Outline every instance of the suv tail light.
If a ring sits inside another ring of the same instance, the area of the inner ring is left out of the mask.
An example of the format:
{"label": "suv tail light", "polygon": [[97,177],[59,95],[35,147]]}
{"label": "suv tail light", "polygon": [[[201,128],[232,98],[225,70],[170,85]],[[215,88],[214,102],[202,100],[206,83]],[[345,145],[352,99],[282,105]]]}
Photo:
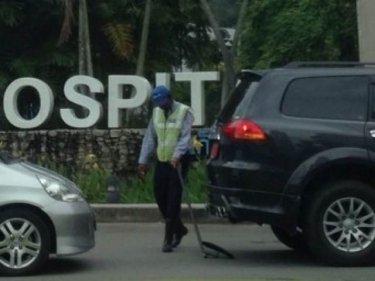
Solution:
{"label": "suv tail light", "polygon": [[256,124],[250,120],[246,119],[240,119],[224,124],[222,131],[224,135],[230,138],[238,140],[264,140],[266,139],[266,135],[262,128],[261,128]]}

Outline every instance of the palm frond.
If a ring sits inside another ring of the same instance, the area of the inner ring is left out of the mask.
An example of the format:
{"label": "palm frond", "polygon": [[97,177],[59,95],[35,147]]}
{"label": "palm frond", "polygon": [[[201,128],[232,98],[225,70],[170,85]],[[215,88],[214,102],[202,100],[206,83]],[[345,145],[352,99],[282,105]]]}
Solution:
{"label": "palm frond", "polygon": [[108,40],[111,45],[113,53],[120,59],[130,59],[134,52],[134,40],[132,32],[130,25],[119,23],[108,23],[103,27],[104,33]]}
{"label": "palm frond", "polygon": [[47,52],[45,56],[44,54],[41,58],[44,66],[51,66],[66,67],[68,68],[73,66],[74,64],[75,57],[70,53],[65,51],[54,50],[49,52]]}

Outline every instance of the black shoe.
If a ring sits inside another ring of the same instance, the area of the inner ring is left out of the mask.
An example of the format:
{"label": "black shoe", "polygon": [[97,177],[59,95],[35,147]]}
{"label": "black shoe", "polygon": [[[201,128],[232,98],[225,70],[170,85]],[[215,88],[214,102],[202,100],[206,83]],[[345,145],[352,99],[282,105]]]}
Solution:
{"label": "black shoe", "polygon": [[162,252],[166,253],[174,251],[173,250],[172,244],[167,242],[168,241],[165,241],[162,248]]}
{"label": "black shoe", "polygon": [[183,237],[184,236],[188,233],[188,229],[183,225],[182,225],[179,230],[174,236],[171,244],[172,248],[174,248],[176,247],[180,244]]}
{"label": "black shoe", "polygon": [[162,248],[162,252],[166,253],[174,251],[173,250],[172,244],[173,238],[174,226],[174,222],[169,219],[166,219],[165,228],[165,236]]}

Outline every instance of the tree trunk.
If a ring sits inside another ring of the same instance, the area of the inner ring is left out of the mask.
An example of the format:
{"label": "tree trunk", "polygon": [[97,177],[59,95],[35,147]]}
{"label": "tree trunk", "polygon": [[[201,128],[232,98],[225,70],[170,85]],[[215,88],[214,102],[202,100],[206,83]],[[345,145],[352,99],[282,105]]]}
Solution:
{"label": "tree trunk", "polygon": [[149,29],[151,13],[151,8],[152,2],[151,0],[147,0],[146,2],[144,19],[143,20],[142,33],[141,37],[140,48],[137,62],[136,75],[143,76],[144,74],[144,66],[147,48]]}
{"label": "tree trunk", "polygon": [[[91,53],[90,37],[89,30],[88,13],[86,0],[79,0],[79,29],[78,48],[79,52],[78,57],[79,65],[78,74],[83,75],[93,76],[93,67]],[[88,94],[87,87],[82,87],[81,91],[86,94]],[[91,97],[95,98],[95,93],[90,93]]]}
{"label": "tree trunk", "polygon": [[[140,76],[144,76],[144,68],[145,60],[147,52],[147,45],[149,33],[149,27],[150,23],[151,13],[152,0],[146,0],[144,17],[143,20],[141,39],[139,52],[137,62],[136,71],[135,75]],[[126,114],[125,121],[127,125],[131,125],[131,117],[132,113],[136,114],[140,114],[147,115],[147,105],[143,105],[139,110],[129,110],[131,109],[126,110]],[[134,92],[134,87],[131,92],[132,97],[135,93]]]}
{"label": "tree trunk", "polygon": [[79,61],[78,69],[78,73],[82,75],[86,74],[85,62],[86,58],[85,53],[85,47],[84,36],[85,32],[84,23],[84,15],[83,17],[84,11],[84,6],[83,2],[86,0],[79,0],[79,8],[78,6],[79,12],[79,22],[78,29],[79,27],[78,36],[78,63]]}
{"label": "tree trunk", "polygon": [[68,41],[71,35],[72,31],[72,22],[74,21],[73,6],[72,0],[62,0],[63,4],[64,12],[64,18],[59,37],[57,44],[59,46]]}
{"label": "tree trunk", "polygon": [[203,10],[207,16],[216,38],[221,54],[222,54],[225,71],[225,76],[224,74],[227,89],[223,88],[221,102],[222,100],[221,107],[222,107],[227,99],[230,91],[234,88],[235,80],[235,74],[233,64],[233,56],[226,46],[223,38],[220,32],[219,25],[207,1],[208,0],[200,0],[201,5]]}
{"label": "tree trunk", "polygon": [[[78,68],[79,66],[78,72],[80,75],[84,75],[93,76],[93,70],[91,54],[91,50],[89,30],[88,16],[87,5],[86,0],[79,0],[79,24],[78,29],[79,27],[78,37],[79,35],[78,42]],[[88,88],[80,85],[80,92],[93,98],[95,98],[95,93],[89,92]],[[86,116],[88,113],[88,109],[82,109],[82,113]]]}
{"label": "tree trunk", "polygon": [[237,22],[233,40],[232,49],[232,53],[234,58],[236,58],[238,54],[238,44],[240,36],[240,33],[242,28],[242,24],[244,17],[246,13],[246,8],[248,4],[248,0],[243,0],[242,4],[241,5]]}
{"label": "tree trunk", "polygon": [[91,46],[89,28],[88,13],[87,8],[87,4],[86,0],[83,1],[84,9],[84,15],[83,13],[84,19],[84,36],[85,40],[86,60],[86,65],[87,75],[89,76],[93,76],[93,66],[91,52]]}

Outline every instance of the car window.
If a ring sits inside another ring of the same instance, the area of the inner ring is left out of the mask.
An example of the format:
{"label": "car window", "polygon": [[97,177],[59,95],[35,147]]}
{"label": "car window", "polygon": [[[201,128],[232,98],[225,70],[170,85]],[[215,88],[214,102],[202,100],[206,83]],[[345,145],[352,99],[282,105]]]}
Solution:
{"label": "car window", "polygon": [[245,79],[239,83],[233,92],[229,100],[222,111],[220,115],[220,120],[225,121],[230,119],[234,119],[238,117],[243,116],[244,112],[248,109],[250,103],[259,83],[257,81]]}
{"label": "car window", "polygon": [[255,81],[251,83],[247,89],[245,95],[240,103],[236,107],[232,117],[235,118],[237,118],[243,116],[248,109],[250,105],[252,99],[257,88],[259,84],[260,83]]}
{"label": "car window", "polygon": [[365,120],[367,113],[368,87],[368,78],[364,76],[355,76],[351,77],[322,77],[304,78],[293,80],[288,87],[284,97],[281,110],[285,115],[298,117],[336,119],[345,120]]}

